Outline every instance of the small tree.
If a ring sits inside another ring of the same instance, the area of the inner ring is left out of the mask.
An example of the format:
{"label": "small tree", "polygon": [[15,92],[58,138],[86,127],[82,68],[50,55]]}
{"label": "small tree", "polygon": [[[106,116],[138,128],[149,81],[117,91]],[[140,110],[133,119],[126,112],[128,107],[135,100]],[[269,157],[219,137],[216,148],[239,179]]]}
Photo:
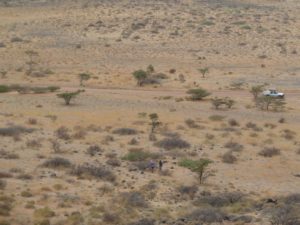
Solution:
{"label": "small tree", "polygon": [[210,176],[212,176],[212,172],[210,171],[208,171],[208,167],[212,162],[211,160],[207,159],[194,160],[188,159],[184,159],[178,164],[181,166],[185,167],[189,169],[193,172],[196,172],[198,175],[200,184],[204,184],[202,183]]}
{"label": "small tree", "polygon": [[132,74],[137,81],[137,84],[138,86],[142,86],[143,85],[143,81],[147,78],[147,74],[148,75],[146,71],[142,70],[138,70],[134,72],[132,73],[134,74]]}
{"label": "small tree", "polygon": [[159,122],[159,118],[157,114],[155,113],[153,113],[149,115],[149,117],[151,121],[150,126],[151,124],[151,134],[154,133],[156,128],[161,125],[161,122]]}
{"label": "small tree", "polygon": [[220,106],[224,104],[224,100],[225,99],[216,97],[212,99],[211,98],[211,102],[214,107],[216,108],[214,109],[219,109]]}
{"label": "small tree", "polygon": [[150,64],[147,68],[147,72],[149,75],[155,72],[155,70],[153,66],[153,65]]}
{"label": "small tree", "polygon": [[254,85],[256,86],[252,86],[250,90],[250,93],[253,95],[254,99],[255,100],[256,100],[261,92],[263,92],[264,85]]}
{"label": "small tree", "polygon": [[209,68],[205,67],[205,68],[198,69],[198,71],[202,74],[202,78],[205,78],[205,75],[209,72]]}
{"label": "small tree", "polygon": [[260,96],[262,97],[257,97],[256,102],[256,106],[262,110],[264,110],[269,111],[271,107],[273,111],[279,111],[284,109],[286,103],[285,103],[284,99],[281,99],[269,96]]}
{"label": "small tree", "polygon": [[206,90],[202,88],[198,88],[196,89],[191,89],[187,91],[188,92],[186,93],[191,95],[191,100],[201,100],[206,97],[210,95],[210,93]]}
{"label": "small tree", "polygon": [[83,81],[86,81],[90,79],[91,77],[91,75],[87,73],[81,73],[77,76],[79,76],[80,84],[80,86],[83,86]]}
{"label": "small tree", "polygon": [[208,177],[212,175],[208,170],[207,172],[207,168],[212,161],[207,159],[202,159],[198,161],[196,166],[193,170],[193,172],[194,172],[198,173],[199,179],[200,184],[202,184]]}
{"label": "small tree", "polygon": [[225,100],[225,104],[229,110],[230,109],[232,108],[232,107],[236,102],[232,99],[228,97],[226,97]]}
{"label": "small tree", "polygon": [[59,98],[63,98],[65,102],[66,105],[70,105],[70,101],[76,97],[76,96],[80,94],[81,90],[80,92],[79,90],[75,92],[68,92],[57,94],[57,95]]}

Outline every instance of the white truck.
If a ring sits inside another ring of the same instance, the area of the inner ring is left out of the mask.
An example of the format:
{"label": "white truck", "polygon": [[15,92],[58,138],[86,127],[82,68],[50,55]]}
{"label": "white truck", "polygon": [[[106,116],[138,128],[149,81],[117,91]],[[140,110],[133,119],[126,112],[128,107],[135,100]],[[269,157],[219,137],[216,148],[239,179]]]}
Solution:
{"label": "white truck", "polygon": [[284,93],[278,92],[277,90],[273,89],[267,89],[269,90],[265,90],[263,93],[264,96],[268,96],[278,98],[284,98]]}

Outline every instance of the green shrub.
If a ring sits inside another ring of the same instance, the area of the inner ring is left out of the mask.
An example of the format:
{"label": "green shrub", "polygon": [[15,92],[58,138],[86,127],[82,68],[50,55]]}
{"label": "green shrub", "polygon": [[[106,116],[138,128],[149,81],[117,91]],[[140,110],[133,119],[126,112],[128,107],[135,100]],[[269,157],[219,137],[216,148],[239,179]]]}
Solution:
{"label": "green shrub", "polygon": [[5,85],[0,85],[0,93],[5,93],[11,91],[10,87]]}
{"label": "green shrub", "polygon": [[75,98],[76,96],[80,94],[81,91],[77,90],[79,91],[73,92],[67,92],[59,94],[57,94],[57,97],[65,99],[64,100],[66,105],[70,105],[71,100]]}
{"label": "green shrub", "polygon": [[210,93],[206,90],[202,88],[199,88],[195,89],[191,89],[187,91],[187,95],[188,94],[190,95],[190,99],[194,101],[201,100],[206,97],[210,95]]}

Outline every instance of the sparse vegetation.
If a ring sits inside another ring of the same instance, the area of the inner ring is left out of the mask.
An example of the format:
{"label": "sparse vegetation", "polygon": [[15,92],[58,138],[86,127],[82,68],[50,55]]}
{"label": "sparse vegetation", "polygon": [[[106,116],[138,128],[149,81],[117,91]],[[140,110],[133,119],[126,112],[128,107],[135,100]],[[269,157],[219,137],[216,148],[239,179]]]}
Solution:
{"label": "sparse vegetation", "polygon": [[84,81],[88,81],[91,77],[92,76],[88,73],[81,73],[78,75],[80,82],[80,86],[84,86],[83,83]]}
{"label": "sparse vegetation", "polygon": [[199,69],[199,71],[202,75],[202,78],[205,78],[205,76],[209,71],[209,69],[210,68],[207,67]]}
{"label": "sparse vegetation", "polygon": [[138,131],[132,128],[120,128],[113,131],[114,134],[125,135],[135,135],[139,132]]}
{"label": "sparse vegetation", "polygon": [[42,166],[55,169],[64,168],[70,168],[72,166],[71,162],[67,159],[59,157],[56,157],[45,161],[42,165]]}
{"label": "sparse vegetation", "polygon": [[82,165],[74,166],[72,169],[71,174],[81,178],[94,178],[101,179],[107,181],[114,182],[116,179],[116,177],[111,170],[110,170],[104,166],[100,165],[94,166],[96,165],[84,164],[86,165]]}
{"label": "sparse vegetation", "polygon": [[235,101],[228,97],[224,98],[220,98],[216,97],[212,99],[211,98],[212,105],[216,108],[214,109],[219,109],[220,107],[220,106],[224,105],[229,109],[233,108],[232,107],[235,103]]}
{"label": "sparse vegetation", "polygon": [[286,102],[285,101],[285,100],[281,98],[277,98],[269,96],[261,96],[256,98],[256,105],[259,109],[269,111],[271,108],[274,111],[283,111],[285,107]]}
{"label": "sparse vegetation", "polygon": [[65,105],[70,105],[71,100],[73,99],[80,94],[81,91],[78,91],[74,92],[66,92],[58,94],[57,95],[58,98],[60,98],[64,99],[65,103]]}
{"label": "sparse vegetation", "polygon": [[236,162],[237,160],[237,158],[233,155],[232,151],[230,151],[226,152],[226,153],[222,155],[222,161],[225,163],[232,164]]}
{"label": "sparse vegetation", "polygon": [[268,158],[278,155],[280,155],[280,150],[278,148],[272,147],[266,147],[260,151],[259,154],[260,155],[266,157],[270,157]]}
{"label": "sparse vegetation", "polygon": [[154,133],[156,128],[160,126],[161,125],[161,121],[160,123],[159,118],[157,114],[155,113],[153,113],[149,115],[150,121],[151,119],[151,133]]}
{"label": "sparse vegetation", "polygon": [[155,143],[156,146],[162,148],[167,149],[165,150],[179,149],[190,148],[190,144],[186,141],[179,138],[166,138],[162,140]]}
{"label": "sparse vegetation", "polygon": [[212,162],[211,160],[207,159],[194,160],[188,159],[184,159],[179,162],[179,164],[180,166],[185,167],[198,174],[200,184],[202,184],[208,177],[212,175],[211,171],[208,171],[207,168]]}
{"label": "sparse vegetation", "polygon": [[206,97],[210,95],[210,93],[206,90],[202,88],[197,88],[199,89],[191,89],[187,91],[187,94],[190,94],[190,99],[194,101],[198,101],[201,100]]}
{"label": "sparse vegetation", "polygon": [[252,86],[250,90],[250,92],[253,96],[254,100],[256,100],[263,91],[263,90],[265,86],[266,85],[254,85],[256,86]]}

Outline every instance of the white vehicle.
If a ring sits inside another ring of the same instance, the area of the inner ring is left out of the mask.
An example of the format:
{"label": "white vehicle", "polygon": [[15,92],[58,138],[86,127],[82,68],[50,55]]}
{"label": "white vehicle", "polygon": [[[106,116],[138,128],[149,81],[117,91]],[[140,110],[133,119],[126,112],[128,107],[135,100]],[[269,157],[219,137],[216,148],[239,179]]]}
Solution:
{"label": "white vehicle", "polygon": [[278,92],[278,91],[274,89],[270,89],[263,92],[264,97],[265,96],[267,96],[279,98],[284,98],[284,93]]}

